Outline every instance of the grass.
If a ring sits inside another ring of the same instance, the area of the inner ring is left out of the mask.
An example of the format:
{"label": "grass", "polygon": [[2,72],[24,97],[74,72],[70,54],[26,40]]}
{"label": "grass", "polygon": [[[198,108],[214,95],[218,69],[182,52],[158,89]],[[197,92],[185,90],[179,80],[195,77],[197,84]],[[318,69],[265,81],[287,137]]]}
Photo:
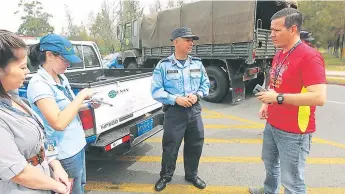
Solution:
{"label": "grass", "polygon": [[327,70],[338,71],[345,71],[345,61],[344,57],[342,60],[339,58],[337,58],[331,55],[326,52],[322,52],[321,54],[323,55],[325,61],[326,67]]}

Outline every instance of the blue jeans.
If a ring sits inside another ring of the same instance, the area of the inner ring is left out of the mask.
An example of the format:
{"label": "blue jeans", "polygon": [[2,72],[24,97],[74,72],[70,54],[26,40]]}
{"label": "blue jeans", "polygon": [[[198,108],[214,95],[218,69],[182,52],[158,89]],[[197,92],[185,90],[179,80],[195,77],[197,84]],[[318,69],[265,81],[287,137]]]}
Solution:
{"label": "blue jeans", "polygon": [[60,160],[62,166],[65,170],[70,178],[74,178],[72,194],[84,194],[84,187],[86,183],[86,177],[85,158],[85,149],[82,149],[80,152],[73,156],[72,157]]}
{"label": "blue jeans", "polygon": [[280,181],[285,189],[285,194],[306,194],[306,186],[304,180],[304,175],[306,163],[306,159],[309,154],[312,134],[295,134],[286,132],[276,128],[267,123],[264,132],[263,138],[262,159],[265,165],[266,171],[266,178],[264,184],[264,188],[265,194],[279,194]]}

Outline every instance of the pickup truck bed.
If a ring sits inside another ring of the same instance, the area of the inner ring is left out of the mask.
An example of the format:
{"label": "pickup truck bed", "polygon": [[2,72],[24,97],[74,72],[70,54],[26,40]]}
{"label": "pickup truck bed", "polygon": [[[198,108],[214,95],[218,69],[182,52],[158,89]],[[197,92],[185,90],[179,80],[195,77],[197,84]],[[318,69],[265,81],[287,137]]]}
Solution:
{"label": "pickup truck bed", "polygon": [[[72,90],[76,94],[81,90],[85,88],[93,88],[99,92],[95,96],[103,98],[107,102],[113,106],[103,104],[97,109],[89,109],[79,112],[80,117],[82,122],[87,142],[92,147],[100,148],[104,151],[108,151],[123,143],[127,143],[132,147],[143,141],[162,130],[164,114],[161,110],[162,104],[154,100],[151,96],[150,88],[151,84],[152,69],[96,69],[92,70],[86,70],[75,72],[66,72],[65,75],[69,80]],[[19,91],[20,96],[25,99],[26,97],[26,88],[31,76],[28,76],[23,86]]]}

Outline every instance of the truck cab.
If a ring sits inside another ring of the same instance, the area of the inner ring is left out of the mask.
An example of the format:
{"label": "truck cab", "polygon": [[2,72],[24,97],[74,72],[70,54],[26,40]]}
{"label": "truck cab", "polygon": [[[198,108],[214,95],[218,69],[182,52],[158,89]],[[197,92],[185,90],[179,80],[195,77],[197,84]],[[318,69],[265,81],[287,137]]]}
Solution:
{"label": "truck cab", "polygon": [[[99,51],[99,49],[96,43],[92,41],[71,41],[73,48],[79,58],[80,57],[82,60],[82,62],[78,64],[75,64],[67,69],[67,72],[76,71],[82,71],[88,69],[98,69],[102,68],[102,57]],[[34,38],[36,39],[30,38],[23,38],[24,42],[26,43],[28,47],[32,45],[40,43],[39,42],[39,38]],[[31,72],[36,72],[39,66],[38,64],[31,64],[31,60],[28,60],[28,66]]]}
{"label": "truck cab", "polygon": [[121,47],[122,63],[126,69],[127,68],[132,69],[140,67],[142,62],[140,56],[142,55],[141,52],[141,44],[140,35],[139,33],[141,21],[140,19],[137,19],[130,22],[128,22],[123,25],[121,25],[121,24],[117,26],[117,38],[121,43]]}

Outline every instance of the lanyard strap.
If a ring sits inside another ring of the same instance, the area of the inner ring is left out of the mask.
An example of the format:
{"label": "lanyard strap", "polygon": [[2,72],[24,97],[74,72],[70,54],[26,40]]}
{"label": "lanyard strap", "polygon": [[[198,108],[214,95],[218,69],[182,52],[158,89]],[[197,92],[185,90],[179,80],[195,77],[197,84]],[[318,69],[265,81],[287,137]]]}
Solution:
{"label": "lanyard strap", "polygon": [[57,88],[64,93],[65,96],[72,102],[74,100],[72,95],[68,87],[66,86],[64,87],[57,85]]}
{"label": "lanyard strap", "polygon": [[294,47],[290,49],[290,50],[283,60],[283,61],[279,63],[280,56],[282,52],[282,50],[279,54],[278,58],[278,62],[277,66],[279,66],[279,70],[278,67],[277,67],[275,71],[274,83],[274,87],[275,89],[277,79],[278,79],[279,74],[283,65],[284,65],[284,63],[290,55],[297,47],[301,42],[301,40],[299,40],[294,46]]}
{"label": "lanyard strap", "polygon": [[[37,128],[39,133],[39,138],[40,140],[44,139],[44,138],[46,135],[45,127],[44,126],[41,122],[36,116],[36,115],[31,112],[26,106],[19,101],[11,97],[11,101],[12,100],[29,113],[27,114],[5,103],[1,102],[0,103],[4,108],[10,111],[12,111],[23,116],[25,120],[26,120],[34,125],[28,118],[29,117],[33,119],[39,126],[39,128]],[[43,133],[43,139],[42,137],[42,132]]]}

